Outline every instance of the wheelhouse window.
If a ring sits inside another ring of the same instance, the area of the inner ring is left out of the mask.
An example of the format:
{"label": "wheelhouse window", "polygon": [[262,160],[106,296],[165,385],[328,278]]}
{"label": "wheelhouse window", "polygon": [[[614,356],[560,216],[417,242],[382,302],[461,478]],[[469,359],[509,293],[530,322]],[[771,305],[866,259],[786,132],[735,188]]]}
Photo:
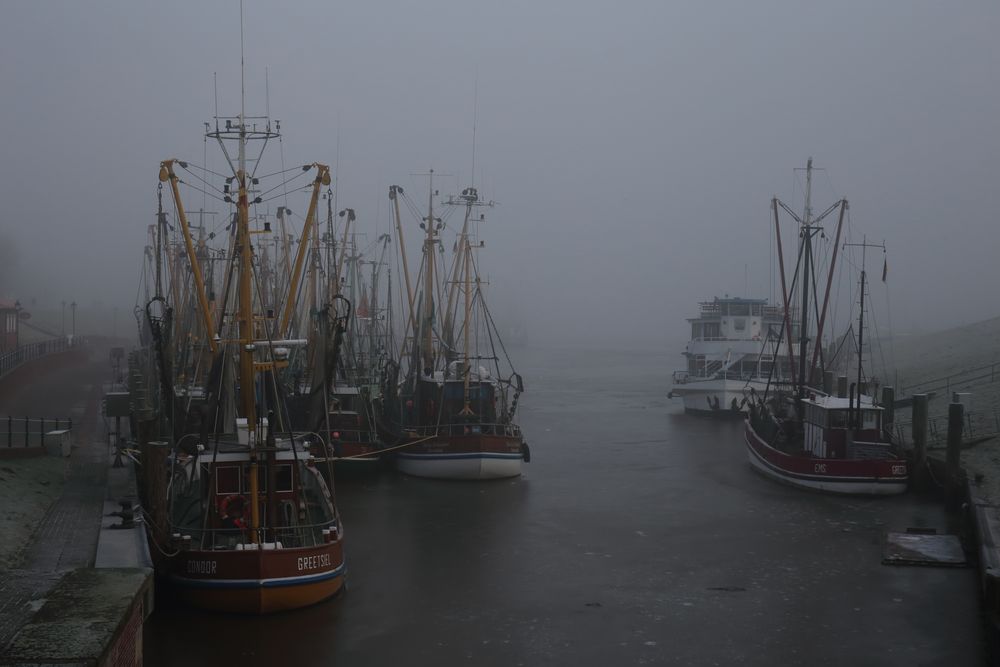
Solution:
{"label": "wheelhouse window", "polygon": [[284,464],[276,466],[275,481],[275,492],[291,492],[293,489],[292,466],[291,464]]}
{"label": "wheelhouse window", "polygon": [[236,494],[240,493],[240,466],[220,466],[216,468],[216,490],[217,494]]}

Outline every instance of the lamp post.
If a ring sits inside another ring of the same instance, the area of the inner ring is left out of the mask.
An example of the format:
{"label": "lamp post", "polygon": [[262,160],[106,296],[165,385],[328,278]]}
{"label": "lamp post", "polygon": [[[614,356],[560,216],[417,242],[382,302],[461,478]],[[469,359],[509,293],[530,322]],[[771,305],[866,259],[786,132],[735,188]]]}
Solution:
{"label": "lamp post", "polygon": [[71,319],[72,327],[71,332],[72,332],[71,336],[75,338],[75,316],[77,304],[74,300],[70,305],[71,311]]}
{"label": "lamp post", "polygon": [[22,309],[21,301],[15,300],[14,306],[15,312],[15,321],[13,333],[14,335],[14,349],[17,349],[19,346],[19,335],[20,313]]}
{"label": "lamp post", "polygon": [[66,332],[65,319],[66,301],[62,299],[61,306],[62,304],[61,327],[61,334],[65,337]]}

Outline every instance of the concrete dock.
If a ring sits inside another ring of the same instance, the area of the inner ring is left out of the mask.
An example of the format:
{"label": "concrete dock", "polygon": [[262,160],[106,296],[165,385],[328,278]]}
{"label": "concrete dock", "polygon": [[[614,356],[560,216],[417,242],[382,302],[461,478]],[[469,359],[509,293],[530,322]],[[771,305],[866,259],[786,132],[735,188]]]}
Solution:
{"label": "concrete dock", "polygon": [[[104,437],[99,405],[102,380],[107,376],[106,350],[92,348],[87,355],[68,357],[64,366],[47,362],[30,373],[22,373],[18,386],[0,388],[0,413],[74,415],[73,443],[61,492],[44,513],[12,567],[0,570],[0,666],[54,663],[86,665],[141,664],[142,623],[152,608],[152,578],[145,552],[138,544],[140,529],[112,529],[113,518],[105,516],[121,496],[130,495],[128,468],[109,470],[110,452]],[[4,464],[17,467],[17,459]]]}

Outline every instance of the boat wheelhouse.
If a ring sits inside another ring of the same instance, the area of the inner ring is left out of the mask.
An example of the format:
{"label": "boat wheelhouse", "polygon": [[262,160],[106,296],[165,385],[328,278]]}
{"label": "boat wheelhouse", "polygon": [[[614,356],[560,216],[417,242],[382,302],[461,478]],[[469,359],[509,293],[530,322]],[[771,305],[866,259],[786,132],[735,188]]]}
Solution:
{"label": "boat wheelhouse", "polygon": [[329,439],[334,459],[334,469],[337,474],[351,474],[374,471],[382,461],[383,444],[377,434],[368,387],[362,387],[337,384],[332,388],[329,401],[327,423],[324,427],[329,429]]}

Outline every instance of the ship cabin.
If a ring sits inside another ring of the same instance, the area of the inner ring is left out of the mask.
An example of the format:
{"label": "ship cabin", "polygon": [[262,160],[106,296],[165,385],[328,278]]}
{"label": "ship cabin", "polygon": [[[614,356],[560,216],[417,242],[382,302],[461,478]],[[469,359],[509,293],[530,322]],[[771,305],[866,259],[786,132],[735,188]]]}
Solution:
{"label": "ship cabin", "polygon": [[443,399],[441,423],[447,425],[448,435],[491,434],[497,432],[497,388],[494,382],[472,380],[469,384],[469,405],[472,415],[461,414],[465,404],[465,384],[463,380],[446,381],[443,390]]}
{"label": "ship cabin", "polygon": [[250,475],[256,471],[260,530],[257,540],[267,548],[287,548],[319,545],[329,540],[329,532],[335,529],[336,512],[331,502],[329,488],[304,441],[293,450],[288,441],[279,442],[272,461],[252,464],[246,446],[234,443],[219,443],[214,452],[195,457],[180,454],[176,462],[182,472],[175,478],[171,511],[173,529],[190,540],[190,548],[214,550],[223,549],[245,549],[252,540],[247,529],[249,524],[251,491]]}
{"label": "ship cabin", "polygon": [[769,326],[777,335],[783,320],[781,307],[769,306],[766,299],[716,297],[713,301],[700,303],[699,317],[688,319],[692,329],[691,341],[739,340],[753,340],[762,338],[767,333]]}
{"label": "ship cabin", "polygon": [[870,397],[862,396],[860,408],[852,399],[832,396],[819,396],[811,394],[803,402],[804,449],[815,457],[836,459],[849,458],[888,458],[891,444],[883,435],[882,424],[884,409],[875,405]]}
{"label": "ship cabin", "polygon": [[[691,340],[684,353],[688,362],[686,371],[675,373],[674,382],[681,383],[697,378],[718,377],[721,373],[734,380],[768,376],[774,359],[775,344],[783,326],[783,309],[769,305],[766,299],[727,297],[701,303],[699,317],[687,319],[691,326]],[[769,336],[771,343],[764,345]]]}

